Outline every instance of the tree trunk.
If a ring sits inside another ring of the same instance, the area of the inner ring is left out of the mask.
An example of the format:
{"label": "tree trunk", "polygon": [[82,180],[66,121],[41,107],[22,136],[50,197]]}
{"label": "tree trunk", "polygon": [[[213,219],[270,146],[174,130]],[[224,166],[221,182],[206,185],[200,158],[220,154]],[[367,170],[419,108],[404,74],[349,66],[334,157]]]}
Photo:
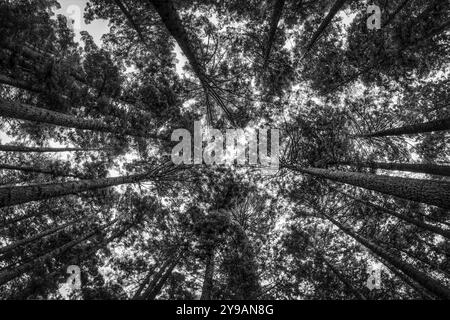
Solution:
{"label": "tree trunk", "polygon": [[144,45],[147,45],[141,29],[139,25],[136,23],[131,14],[127,8],[122,2],[121,0],[113,0],[120,9],[125,16],[128,21],[133,29],[135,30],[138,35],[139,38]]}
{"label": "tree trunk", "polygon": [[434,295],[429,294],[424,288],[414,281],[412,279],[389,263],[384,259],[380,258],[381,262],[395,275],[414,290],[423,298],[429,300],[433,300],[434,298],[435,300]]}
{"label": "tree trunk", "polygon": [[367,134],[361,135],[356,136],[358,137],[367,138],[378,137],[397,136],[409,134],[415,134],[431,132],[439,131],[443,131],[450,130],[450,118],[446,118],[433,121],[408,125],[401,127],[385,130]]}
{"label": "tree trunk", "polygon": [[154,178],[155,176],[151,177],[150,174],[139,174],[137,175],[133,175],[120,177],[106,178],[59,183],[48,183],[25,186],[1,187],[0,190],[0,208],[21,204],[33,201],[41,200],[58,197],[71,194],[76,194],[85,191],[94,190],[118,185],[135,183],[144,180]]}
{"label": "tree trunk", "polygon": [[172,263],[167,269],[164,274],[152,290],[147,296],[147,300],[154,300],[160,292],[167,280],[170,276],[172,273],[174,269],[181,259],[181,253],[180,256],[172,262]]}
{"label": "tree trunk", "polygon": [[431,232],[441,235],[446,238],[450,240],[450,231],[441,229],[440,227],[434,226],[403,214],[398,213],[395,211],[373,203],[358,198],[344,192],[339,192],[350,198],[367,206],[369,206],[396,217],[401,220],[408,222],[418,227]]}
{"label": "tree trunk", "polygon": [[34,152],[38,153],[57,152],[65,152],[86,151],[108,151],[112,149],[110,148],[58,148],[36,147],[29,147],[13,145],[0,145],[0,151],[11,152],[16,152],[29,153]]}
{"label": "tree trunk", "polygon": [[55,227],[44,231],[31,237],[21,240],[9,245],[0,248],[0,254],[3,254],[19,247],[40,239],[58,232],[58,231],[63,230],[70,226],[72,226],[84,220],[87,220],[87,218],[81,218],[83,219],[78,219],[60,226]]}
{"label": "tree trunk", "polygon": [[307,44],[303,55],[302,60],[304,57],[311,49],[321,36],[324,31],[326,28],[331,22],[334,17],[337,13],[343,6],[345,4],[346,0],[337,0],[332,7],[318,28],[313,35],[311,39],[308,44]]}
{"label": "tree trunk", "polygon": [[141,296],[136,298],[137,299],[142,300],[146,300],[151,294],[154,290],[154,289],[162,278],[167,268],[176,260],[176,256],[172,255],[170,256],[163,264],[158,271],[154,276],[151,282],[149,283],[147,288]]}
{"label": "tree trunk", "polygon": [[0,170],[11,170],[27,172],[36,173],[47,174],[55,176],[64,177],[69,177],[81,179],[86,179],[86,176],[80,175],[73,173],[68,172],[70,171],[60,169],[60,168],[49,169],[36,167],[20,166],[12,165],[1,163],[0,164]]}
{"label": "tree trunk", "polygon": [[450,299],[450,289],[444,286],[438,281],[430,277],[423,272],[404,262],[395,256],[385,251],[385,250],[374,243],[361,236],[349,228],[344,226],[336,220],[325,214],[322,215],[345,233],[370,250],[376,255],[384,259],[410,277],[419,284],[434,294],[444,299]]}
{"label": "tree trunk", "polygon": [[214,271],[214,258],[215,254],[214,249],[210,249],[208,253],[207,252],[205,271],[204,279],[203,283],[202,292],[200,300],[211,300],[212,298],[213,283]]}
{"label": "tree trunk", "polygon": [[[235,125],[232,113],[220,97],[211,86],[207,77],[205,68],[201,64],[191,44],[192,40],[189,37],[175,8],[172,0],[149,0],[159,15],[162,21],[183,52],[197,77],[201,83],[206,95],[210,94],[221,108],[226,115],[232,125]],[[209,111],[206,113],[210,114],[213,113]]]}
{"label": "tree trunk", "polygon": [[281,17],[283,9],[285,2],[285,0],[275,0],[275,4],[274,5],[270,23],[269,35],[268,38],[264,55],[263,66],[264,70],[266,68],[275,39],[277,29],[279,21]]}
{"label": "tree trunk", "polygon": [[[16,267],[11,270],[6,270],[0,273],[0,286],[14,279],[24,273],[32,269],[36,264],[40,264],[49,259],[52,259],[62,254],[68,250],[85,241],[97,235],[98,234],[97,230],[86,234],[81,237],[71,241],[60,247],[51,251],[46,254],[36,258],[29,262]],[[103,230],[115,223],[117,219],[106,224],[102,229]]]}
{"label": "tree trunk", "polygon": [[156,269],[157,264],[155,263],[156,264],[152,266],[148,272],[146,276],[140,285],[138,289],[133,296],[133,298],[131,299],[135,300],[139,299],[141,296],[142,292],[149,282],[154,273],[154,272]]}
{"label": "tree trunk", "polygon": [[23,120],[33,121],[55,125],[70,128],[74,128],[82,130],[89,130],[103,132],[147,138],[163,139],[160,136],[152,134],[140,132],[133,129],[119,126],[117,127],[104,123],[103,121],[91,119],[83,119],[57,112],[20,103],[8,101],[0,98],[0,116],[13,118]]}
{"label": "tree trunk", "polygon": [[450,166],[433,164],[421,164],[399,163],[395,163],[373,162],[350,162],[345,161],[341,162],[331,163],[333,164],[342,165],[346,165],[364,167],[375,169],[393,170],[398,171],[402,171],[422,173],[433,175],[450,176]]}
{"label": "tree trunk", "polygon": [[340,273],[340,271],[329,262],[328,262],[322,254],[319,254],[319,256],[323,261],[325,264],[332,272],[352,293],[357,299],[362,300],[367,300],[367,298],[355,288],[353,287],[351,283],[345,276]]}
{"label": "tree trunk", "polygon": [[305,168],[288,165],[284,166],[291,170],[312,175],[318,177],[352,185],[394,196],[418,202],[424,203],[441,207],[445,209],[450,209],[450,183],[441,181],[395,177],[351,172],[336,171],[332,171],[324,169],[314,168]]}

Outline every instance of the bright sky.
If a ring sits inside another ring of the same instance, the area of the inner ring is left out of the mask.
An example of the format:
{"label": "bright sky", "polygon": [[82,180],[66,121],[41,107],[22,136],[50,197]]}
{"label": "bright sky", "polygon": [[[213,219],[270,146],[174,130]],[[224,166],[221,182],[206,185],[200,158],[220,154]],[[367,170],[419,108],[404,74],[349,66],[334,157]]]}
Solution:
{"label": "bright sky", "polygon": [[62,14],[74,21],[75,40],[78,41],[80,40],[80,31],[87,31],[93,36],[94,40],[97,44],[101,44],[100,40],[101,36],[109,31],[108,21],[104,20],[96,20],[89,24],[85,24],[83,16],[84,14],[84,10],[86,6],[87,0],[59,0],[60,6],[61,4],[61,9],[54,11],[58,14]]}

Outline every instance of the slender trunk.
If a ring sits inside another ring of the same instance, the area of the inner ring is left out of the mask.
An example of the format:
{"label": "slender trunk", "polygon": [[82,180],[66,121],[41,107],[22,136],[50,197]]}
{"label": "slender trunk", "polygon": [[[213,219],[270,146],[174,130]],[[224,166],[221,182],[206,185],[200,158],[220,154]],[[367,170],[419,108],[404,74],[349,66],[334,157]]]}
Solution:
{"label": "slender trunk", "polygon": [[140,297],[137,297],[137,299],[142,300],[146,300],[153,291],[156,286],[160,280],[163,276],[166,270],[171,264],[175,260],[175,256],[172,255],[172,256],[165,261],[151,281],[148,285],[148,286],[144,292]]}
{"label": "slender trunk", "polygon": [[11,78],[4,75],[0,74],[0,84],[3,84],[11,86],[17,88],[25,90],[36,93],[42,93],[45,91],[44,89],[28,83],[24,81],[16,79]]}
{"label": "slender trunk", "polygon": [[131,128],[117,127],[104,123],[103,121],[91,119],[83,119],[57,112],[32,106],[16,102],[8,101],[0,98],[0,116],[13,118],[23,120],[33,121],[77,129],[112,133],[117,134],[135,136],[139,137],[161,139],[161,137],[157,135],[140,132]]}
{"label": "slender trunk", "polygon": [[329,12],[313,35],[311,39],[307,45],[306,45],[304,53],[302,58],[309,52],[314,45],[319,39],[324,31],[331,22],[334,17],[337,13],[343,6],[345,4],[346,0],[337,0],[333,5]]}
{"label": "slender trunk", "polygon": [[394,196],[418,202],[424,203],[441,207],[445,209],[450,209],[450,183],[442,181],[418,179],[396,177],[361,173],[352,172],[334,171],[316,168],[305,168],[288,165],[284,166],[291,170],[312,175],[318,177],[352,185]]}
{"label": "slender trunk", "polygon": [[29,147],[14,145],[0,145],[0,151],[11,152],[16,152],[29,153],[33,152],[37,153],[60,152],[66,152],[87,151],[108,151],[112,149],[110,148],[58,148],[36,147]]}
{"label": "slender trunk", "polygon": [[162,21],[183,52],[197,77],[201,83],[206,95],[211,94],[211,95],[226,115],[231,124],[234,126],[235,124],[232,113],[220,97],[215,91],[210,84],[204,67],[200,62],[191,44],[192,40],[189,37],[175,8],[172,0],[148,0],[153,6],[159,15]]}
{"label": "slender trunk", "polygon": [[285,0],[275,0],[275,2],[270,22],[270,26],[268,39],[264,55],[263,67],[264,69],[266,68],[275,39],[277,29],[282,13],[285,2]]}
{"label": "slender trunk", "polygon": [[434,296],[427,292],[424,288],[414,281],[409,277],[384,259],[380,258],[381,262],[395,275],[401,280],[414,290],[423,298],[428,300],[432,300],[435,299]]}
{"label": "slender trunk", "polygon": [[358,198],[344,192],[340,192],[344,195],[354,200],[367,206],[372,207],[388,214],[396,217],[401,220],[408,222],[418,227],[431,232],[441,235],[446,238],[450,239],[450,230],[445,230],[439,227],[435,226],[429,224],[410,217],[406,215],[398,213],[395,211],[373,203]]}
{"label": "slender trunk", "polygon": [[21,240],[9,245],[0,248],[0,254],[4,254],[5,253],[32,242],[43,238],[49,235],[55,234],[59,231],[66,229],[67,227],[72,226],[84,220],[87,220],[87,218],[81,218],[83,219],[78,219],[60,226],[55,227],[44,231],[31,237]]}
{"label": "slender trunk", "polygon": [[413,124],[391,129],[376,132],[362,135],[358,135],[357,137],[365,138],[380,137],[395,136],[399,136],[409,134],[415,134],[431,132],[439,131],[443,131],[450,130],[450,117],[429,122]]}
{"label": "slender trunk", "polygon": [[206,261],[205,272],[203,284],[201,298],[199,299],[204,300],[211,300],[212,298],[213,283],[214,271],[214,267],[215,263],[214,259],[215,253],[213,248],[212,247],[207,254]]}
{"label": "slender trunk", "polygon": [[172,263],[167,269],[161,278],[152,290],[147,296],[147,300],[154,300],[160,292],[164,285],[165,284],[172,273],[174,269],[181,259],[181,255],[176,259],[172,262]]}
{"label": "slender trunk", "polygon": [[0,170],[11,170],[27,172],[36,173],[48,174],[50,175],[62,177],[69,177],[81,179],[86,179],[86,176],[85,176],[78,174],[70,173],[69,171],[58,168],[51,169],[35,167],[21,166],[12,165],[1,163],[0,164]]}
{"label": "slender trunk", "polygon": [[350,291],[357,299],[362,300],[367,300],[367,298],[355,288],[353,287],[351,283],[345,276],[340,273],[340,271],[329,262],[327,261],[323,255],[319,254],[319,256],[323,261],[325,264],[332,272]]}
{"label": "slender trunk", "polygon": [[450,166],[441,165],[424,163],[424,164],[397,163],[373,162],[358,162],[356,163],[344,161],[342,162],[337,162],[332,164],[357,166],[361,167],[365,167],[374,169],[378,169],[391,170],[412,172],[423,173],[433,175],[450,176]]}
{"label": "slender trunk", "polygon": [[450,299],[450,288],[445,287],[438,281],[430,277],[423,272],[404,262],[397,257],[389,253],[379,246],[363,237],[358,234],[349,228],[343,225],[334,219],[324,213],[323,216],[331,222],[346,234],[351,237],[374,253],[376,255],[387,261],[410,277],[419,284],[434,294],[444,299]]}
{"label": "slender trunk", "polygon": [[138,289],[133,296],[133,298],[131,299],[135,300],[139,299],[141,296],[142,292],[149,282],[152,276],[153,275],[157,265],[156,264],[151,267],[146,276],[140,285]]}
{"label": "slender trunk", "polygon": [[4,187],[0,188],[0,208],[41,200],[58,197],[66,195],[75,194],[85,191],[94,190],[118,185],[135,183],[144,180],[155,178],[156,176],[151,177],[151,174],[138,174],[127,176],[75,181],[70,182],[56,183],[39,184],[28,186],[22,186]]}
{"label": "slender trunk", "polygon": [[120,9],[125,16],[128,21],[133,29],[135,30],[138,35],[139,38],[143,44],[147,45],[141,29],[139,25],[136,23],[131,14],[125,5],[121,0],[113,0]]}
{"label": "slender trunk", "polygon": [[[98,233],[98,231],[93,231],[84,235],[79,238],[73,240],[60,247],[49,252],[48,253],[36,258],[29,262],[16,267],[14,269],[6,270],[0,273],[0,286],[16,278],[22,274],[26,272],[31,270],[35,265],[40,264],[49,259],[52,259],[62,254],[68,250],[85,241],[96,236]],[[116,219],[104,225],[102,229],[105,229],[116,222]]]}

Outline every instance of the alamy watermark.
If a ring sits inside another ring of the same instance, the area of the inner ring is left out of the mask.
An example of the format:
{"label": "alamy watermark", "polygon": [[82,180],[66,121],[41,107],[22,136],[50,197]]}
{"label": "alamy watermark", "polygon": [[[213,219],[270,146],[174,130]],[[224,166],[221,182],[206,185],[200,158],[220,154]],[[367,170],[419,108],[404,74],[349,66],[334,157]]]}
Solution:
{"label": "alamy watermark", "polygon": [[[171,154],[172,162],[176,165],[184,164],[189,165],[194,164],[199,165],[204,163],[207,165],[222,165],[224,164],[233,165],[236,161],[238,165],[254,165],[266,170],[278,171],[279,167],[279,129],[227,129],[225,135],[220,130],[207,127],[202,127],[201,122],[197,121],[194,124],[194,135],[193,140],[190,132],[185,129],[177,129],[172,134],[171,141],[182,141],[174,147]],[[270,155],[268,151],[268,134],[270,131]],[[206,146],[204,148],[204,142],[206,142]]]}

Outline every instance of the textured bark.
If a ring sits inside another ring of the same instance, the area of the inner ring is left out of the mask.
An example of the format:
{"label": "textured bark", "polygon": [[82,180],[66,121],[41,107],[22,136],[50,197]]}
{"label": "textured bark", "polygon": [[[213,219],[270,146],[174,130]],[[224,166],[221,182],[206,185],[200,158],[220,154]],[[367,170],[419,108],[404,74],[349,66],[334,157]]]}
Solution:
{"label": "textured bark", "polygon": [[45,91],[44,89],[34,85],[32,85],[24,81],[16,79],[11,78],[4,75],[0,74],[0,84],[3,84],[11,86],[17,88],[25,90],[36,93],[42,93]]}
{"label": "textured bark", "polygon": [[269,33],[265,51],[264,56],[264,60],[263,64],[265,69],[267,66],[273,44],[275,40],[276,32],[278,27],[279,21],[282,15],[283,8],[285,3],[285,0],[275,0],[275,2],[270,22]]}
{"label": "textured bark", "polygon": [[148,294],[147,299],[148,300],[154,300],[160,292],[163,287],[172,273],[174,269],[181,259],[181,255],[176,259],[174,260],[164,273],[160,280],[157,283],[150,293]]}
{"label": "textured bark", "polygon": [[32,106],[16,102],[8,101],[0,98],[0,116],[13,118],[23,120],[34,121],[71,128],[104,132],[148,138],[162,139],[160,136],[152,134],[148,134],[129,128],[114,127],[99,120],[87,119],[83,119],[57,112]]}
{"label": "textured bark", "polygon": [[311,50],[314,45],[319,39],[324,31],[331,22],[334,17],[337,13],[343,6],[345,4],[346,0],[337,0],[332,7],[318,28],[313,35],[311,39],[306,46],[305,49],[303,57]]}
{"label": "textured bark", "polygon": [[[73,240],[58,248],[51,251],[46,254],[36,258],[29,262],[16,267],[14,269],[6,270],[0,273],[0,286],[16,278],[22,274],[31,270],[35,265],[40,264],[49,259],[52,259],[62,254],[68,250],[85,241],[96,236],[99,233],[96,231],[86,233],[86,234],[77,239]],[[118,220],[114,220],[102,227],[103,230],[115,223]]]}
{"label": "textured bark", "polygon": [[132,299],[135,300],[139,299],[141,296],[142,292],[145,288],[149,282],[154,273],[156,269],[156,264],[151,267],[146,276],[142,282],[139,286],[138,290],[134,294]]}
{"label": "textured bark", "polygon": [[435,296],[429,293],[422,287],[402,272],[400,271],[391,264],[389,263],[384,259],[380,259],[383,264],[395,275],[415,291],[421,295],[424,299],[430,300],[435,299]]}
{"label": "textured bark", "polygon": [[332,272],[352,293],[357,299],[362,300],[367,300],[367,298],[355,288],[353,286],[349,280],[342,274],[341,275],[340,271],[329,262],[328,262],[323,255],[319,254],[319,256],[323,261],[325,264]]}
{"label": "textured bark", "polygon": [[132,27],[136,32],[137,33],[139,38],[143,44],[147,45],[141,29],[139,25],[136,23],[127,7],[125,5],[121,0],[113,0],[120,9],[125,16]]}
{"label": "textured bark", "polygon": [[338,162],[332,164],[345,165],[351,165],[376,169],[392,170],[422,173],[433,175],[450,176],[450,166],[424,163],[422,164],[398,163],[370,162]]}
{"label": "textured bark", "polygon": [[[183,52],[197,77],[201,83],[206,95],[210,94],[218,104],[228,118],[232,125],[235,125],[232,113],[225,104],[220,97],[210,85],[205,69],[200,62],[191,44],[189,37],[175,8],[172,0],[149,0],[159,15],[162,21]],[[208,111],[208,115],[212,112]]]}
{"label": "textured bark", "polygon": [[64,152],[85,151],[107,151],[112,149],[110,148],[58,148],[36,147],[29,147],[14,145],[0,145],[0,151],[13,152],[31,153],[32,152],[40,153],[55,152]]}
{"label": "textured bark", "polygon": [[408,125],[401,127],[385,130],[367,134],[357,136],[360,137],[367,138],[376,137],[399,136],[401,135],[425,133],[429,132],[442,131],[450,130],[450,118],[446,118],[433,121]]}
{"label": "textured bark", "polygon": [[148,285],[144,292],[141,296],[136,298],[136,299],[143,300],[148,299],[148,298],[153,291],[156,286],[163,276],[168,267],[172,264],[175,259],[173,255],[167,259],[163,264],[158,271],[154,276],[152,280]]}
{"label": "textured bark", "polygon": [[441,235],[446,238],[450,239],[450,230],[444,230],[439,227],[435,226],[429,224],[403,214],[398,213],[395,211],[373,203],[358,198],[344,192],[340,192],[350,198],[367,206],[372,207],[388,214],[396,217],[401,220],[408,222],[418,227],[431,232]]}
{"label": "textured bark", "polygon": [[389,253],[379,246],[363,237],[358,234],[349,228],[343,225],[334,219],[324,213],[323,216],[345,233],[367,248],[375,254],[388,262],[411,278],[416,282],[432,293],[443,299],[450,299],[450,288],[445,287],[438,281],[430,277],[425,273],[404,262],[397,257]]}
{"label": "textured bark", "polygon": [[211,249],[208,253],[206,259],[205,273],[204,278],[201,297],[200,299],[203,300],[211,300],[212,298],[213,283],[214,273],[214,267],[215,263],[214,258],[215,254],[214,249]]}
{"label": "textured bark", "polygon": [[85,191],[92,190],[125,184],[135,183],[147,179],[151,179],[150,174],[140,174],[134,175],[120,177],[75,181],[71,182],[57,183],[40,184],[28,186],[24,186],[4,187],[0,188],[0,208],[34,201],[47,199],[64,196],[64,195],[75,194]]}
{"label": "textured bark", "polygon": [[318,177],[352,185],[406,199],[418,202],[424,203],[441,207],[445,209],[450,209],[450,182],[431,180],[404,178],[387,176],[352,172],[334,171],[316,168],[305,168],[288,165],[284,166],[291,170],[312,175]]}
{"label": "textured bark", "polygon": [[55,176],[65,177],[69,177],[82,179],[86,179],[86,177],[84,176],[69,172],[69,171],[58,168],[43,168],[27,166],[12,165],[1,163],[0,164],[0,170],[2,169],[7,170],[11,170],[27,172],[36,173],[47,174]]}
{"label": "textured bark", "polygon": [[81,219],[78,219],[74,221],[46,230],[36,235],[16,242],[1,248],[0,249],[0,254],[3,254],[9,251],[10,251],[27,244],[43,238],[50,235],[57,233],[57,232],[65,229],[70,226],[72,226],[84,220],[88,220],[85,218]]}

